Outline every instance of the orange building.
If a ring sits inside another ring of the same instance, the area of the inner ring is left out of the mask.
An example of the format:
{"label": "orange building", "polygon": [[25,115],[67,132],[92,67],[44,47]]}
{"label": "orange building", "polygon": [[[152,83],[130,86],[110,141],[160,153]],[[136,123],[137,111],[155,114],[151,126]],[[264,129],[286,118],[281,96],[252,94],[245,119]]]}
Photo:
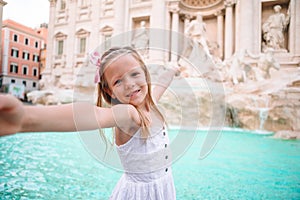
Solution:
{"label": "orange building", "polygon": [[[33,29],[25,26],[9,19],[2,22],[2,53],[0,56],[0,86],[4,87],[5,86],[10,84],[23,85],[25,86],[25,92],[39,89],[39,82],[41,69],[41,54],[45,52],[46,47],[47,31],[47,25],[43,24],[39,29]],[[46,62],[42,59],[44,63]]]}
{"label": "orange building", "polygon": [[[46,66],[46,53],[47,55],[46,48],[46,43],[43,43],[41,47],[40,54],[40,73],[41,75],[44,70]],[[40,28],[36,29],[36,32],[44,38],[44,41],[46,41],[48,36],[48,24],[46,23],[44,23],[40,25]]]}

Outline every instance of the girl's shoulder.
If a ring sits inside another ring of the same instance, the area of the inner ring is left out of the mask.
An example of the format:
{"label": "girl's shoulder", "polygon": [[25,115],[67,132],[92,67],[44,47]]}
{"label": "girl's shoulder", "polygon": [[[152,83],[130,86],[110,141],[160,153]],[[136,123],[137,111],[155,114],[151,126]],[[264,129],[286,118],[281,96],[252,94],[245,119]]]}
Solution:
{"label": "girl's shoulder", "polygon": [[119,104],[113,106],[112,109],[114,117],[119,128],[120,127],[128,126],[130,127],[134,126],[138,126],[141,122],[141,120],[139,114],[137,110],[133,105],[129,104]]}
{"label": "girl's shoulder", "polygon": [[115,130],[115,142],[117,146],[124,144],[131,139],[131,138],[134,134],[140,127],[141,121],[139,113],[135,107],[133,105],[129,104],[119,104],[112,107],[117,126]]}

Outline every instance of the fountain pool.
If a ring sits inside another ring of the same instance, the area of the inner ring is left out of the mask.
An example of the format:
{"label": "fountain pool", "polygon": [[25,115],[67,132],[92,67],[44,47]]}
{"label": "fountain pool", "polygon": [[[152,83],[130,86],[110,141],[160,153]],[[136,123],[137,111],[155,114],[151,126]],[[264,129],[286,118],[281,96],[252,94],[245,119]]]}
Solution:
{"label": "fountain pool", "polygon": [[[205,137],[205,131],[198,131],[195,140],[189,149],[178,161],[173,164],[173,171],[177,195],[177,199],[300,199],[300,140],[281,140],[275,139],[268,135],[253,134],[253,132],[225,130],[222,134],[213,151],[204,159],[199,159],[200,148]],[[1,154],[0,167],[0,199],[6,199],[92,199],[107,199],[122,173],[105,166],[93,158],[85,149],[77,133],[29,133],[27,134],[18,134],[1,138],[0,149]],[[176,131],[172,130],[169,135],[173,138]]]}

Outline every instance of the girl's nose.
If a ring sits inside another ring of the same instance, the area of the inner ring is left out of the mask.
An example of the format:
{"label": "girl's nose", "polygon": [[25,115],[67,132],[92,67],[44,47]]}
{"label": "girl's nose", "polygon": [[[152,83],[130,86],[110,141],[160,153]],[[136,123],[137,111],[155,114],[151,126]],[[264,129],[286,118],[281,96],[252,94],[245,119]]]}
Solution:
{"label": "girl's nose", "polygon": [[129,89],[133,87],[134,87],[135,83],[133,79],[128,77],[124,80],[125,82],[126,90],[128,88]]}

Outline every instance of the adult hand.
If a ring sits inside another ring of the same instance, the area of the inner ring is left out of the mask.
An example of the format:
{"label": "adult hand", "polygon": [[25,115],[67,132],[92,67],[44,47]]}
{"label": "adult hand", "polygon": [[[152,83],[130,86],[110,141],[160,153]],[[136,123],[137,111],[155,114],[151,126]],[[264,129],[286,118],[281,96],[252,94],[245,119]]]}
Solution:
{"label": "adult hand", "polygon": [[11,95],[5,94],[1,94],[0,92],[0,136],[16,133],[22,130],[22,122],[24,118],[25,114],[24,106],[23,106],[22,102],[18,100],[18,99]]}

